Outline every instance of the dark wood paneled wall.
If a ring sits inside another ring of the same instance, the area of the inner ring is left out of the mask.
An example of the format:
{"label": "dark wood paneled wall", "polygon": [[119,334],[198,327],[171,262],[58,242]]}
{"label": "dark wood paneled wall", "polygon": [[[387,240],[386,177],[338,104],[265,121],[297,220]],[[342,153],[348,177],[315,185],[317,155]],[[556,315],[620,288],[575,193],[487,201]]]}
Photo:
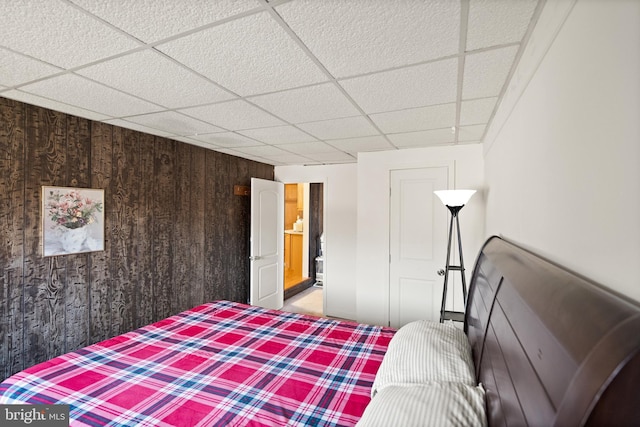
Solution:
{"label": "dark wood paneled wall", "polygon": [[[249,198],[233,195],[233,185],[250,185],[250,177],[273,180],[273,166],[231,156],[179,142],[64,114],[6,99],[0,97],[0,379],[47,359],[134,329],[211,300],[222,299],[245,301],[247,296]],[[41,226],[40,210],[42,185],[105,189],[105,251],[44,258],[41,253]]]}

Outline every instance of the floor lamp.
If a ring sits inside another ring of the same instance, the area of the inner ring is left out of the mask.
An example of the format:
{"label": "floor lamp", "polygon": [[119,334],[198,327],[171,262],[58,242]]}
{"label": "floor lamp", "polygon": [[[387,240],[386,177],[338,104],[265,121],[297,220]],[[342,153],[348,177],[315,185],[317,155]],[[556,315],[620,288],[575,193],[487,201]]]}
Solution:
{"label": "floor lamp", "polygon": [[[443,294],[440,313],[440,324],[445,320],[464,322],[464,312],[448,311],[445,308],[447,296],[448,280],[450,271],[460,271],[462,281],[463,301],[466,310],[467,294],[467,289],[464,269],[462,245],[458,217],[458,213],[476,191],[474,190],[445,190],[443,191],[434,191],[451,213],[451,217],[448,236],[448,240],[446,264],[445,270],[438,271],[438,275],[444,275],[444,279]],[[451,265],[450,261],[452,237],[454,220],[455,220],[459,255],[459,265]]]}

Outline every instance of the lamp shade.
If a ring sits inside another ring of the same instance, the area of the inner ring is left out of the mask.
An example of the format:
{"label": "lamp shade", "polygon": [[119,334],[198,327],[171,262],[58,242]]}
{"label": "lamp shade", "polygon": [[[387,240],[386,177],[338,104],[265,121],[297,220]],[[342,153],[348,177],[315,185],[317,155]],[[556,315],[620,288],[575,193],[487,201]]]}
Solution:
{"label": "lamp shade", "polygon": [[464,206],[469,200],[476,191],[477,190],[444,190],[440,191],[433,191],[440,199],[444,205],[452,207]]}

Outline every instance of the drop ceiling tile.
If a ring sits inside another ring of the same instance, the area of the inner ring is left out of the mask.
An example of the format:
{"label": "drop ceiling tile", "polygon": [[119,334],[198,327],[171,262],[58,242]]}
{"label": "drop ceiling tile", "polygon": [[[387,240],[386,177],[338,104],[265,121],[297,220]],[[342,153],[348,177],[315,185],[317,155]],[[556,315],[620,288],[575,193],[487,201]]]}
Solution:
{"label": "drop ceiling tile", "polygon": [[37,60],[0,48],[0,84],[9,87],[18,85],[50,75],[61,72],[63,69],[58,68]]}
{"label": "drop ceiling tile", "polygon": [[183,109],[181,112],[188,115],[224,128],[228,130],[239,130],[284,125],[284,122],[260,109],[243,100],[236,100],[210,105]]}
{"label": "drop ceiling tile", "polygon": [[518,46],[510,46],[510,47],[492,50],[474,54],[467,55],[465,59],[462,96],[464,100],[476,98],[493,97],[499,95],[508,75],[513,63],[514,58],[518,50]]}
{"label": "drop ceiling tile", "polygon": [[451,127],[455,125],[456,115],[456,103],[450,103],[433,106],[416,108],[370,115],[370,117],[384,133],[398,133]]}
{"label": "drop ceiling tile", "polygon": [[315,141],[317,139],[292,126],[279,126],[273,127],[239,131],[238,133],[268,144],[285,144]]}
{"label": "drop ceiling tile", "polygon": [[253,97],[249,100],[291,123],[298,123],[332,119],[359,115],[359,111],[354,106],[332,82],[308,87],[293,89],[286,91]]}
{"label": "drop ceiling tile", "polygon": [[100,121],[111,118],[109,116],[80,108],[75,106],[52,100],[18,90],[8,90],[1,93],[3,97],[30,104],[39,106],[53,110],[97,121]]}
{"label": "drop ceiling tile", "polygon": [[282,149],[296,154],[305,155],[333,152],[337,149],[333,147],[324,142],[316,141],[314,142],[310,142],[276,145],[276,146]]}
{"label": "drop ceiling tile", "polygon": [[391,142],[399,148],[416,147],[423,147],[440,144],[450,143],[454,142],[455,135],[451,131],[450,129],[441,129],[437,130],[432,130],[397,134],[387,135]]}
{"label": "drop ceiling tile", "polygon": [[190,137],[193,139],[215,145],[215,146],[232,148],[256,146],[260,146],[265,145],[260,142],[233,132],[221,132],[223,133],[203,134],[197,135]]}
{"label": "drop ceiling tile", "polygon": [[181,136],[185,136],[206,133],[221,132],[224,130],[217,127],[173,111],[163,111],[161,112],[125,118],[131,122],[136,123],[156,129],[172,133]]}
{"label": "drop ceiling tile", "polygon": [[[221,148],[214,148],[214,151],[237,157],[241,157],[250,160],[262,163],[275,165],[277,163],[266,159],[258,156],[254,156],[246,153],[243,153],[233,149]],[[277,164],[281,164],[278,161]]]}
{"label": "drop ceiling tile", "polygon": [[375,128],[363,117],[353,117],[299,124],[298,127],[322,140],[329,139],[339,139],[364,136],[369,136],[378,134]]}
{"label": "drop ceiling tile", "polygon": [[396,148],[386,140],[384,136],[377,135],[379,136],[374,136],[353,138],[336,140],[331,140],[330,144],[340,150],[353,154],[361,152],[392,150]]}
{"label": "drop ceiling tile", "polygon": [[175,136],[171,133],[163,131],[150,127],[145,126],[122,119],[110,119],[108,120],[103,120],[103,122],[113,125],[137,131],[149,134],[163,137],[167,137],[175,139]]}
{"label": "drop ceiling tile", "polygon": [[91,81],[73,74],[66,74],[20,87],[23,91],[88,110],[113,117],[117,117],[148,113],[160,110],[158,106],[152,104]]}
{"label": "drop ceiling tile", "polygon": [[329,153],[321,153],[315,154],[310,156],[310,158],[318,162],[323,163],[356,163],[356,157],[346,153],[336,151]]}
{"label": "drop ceiling tile", "polygon": [[459,126],[469,125],[487,123],[490,118],[497,101],[498,97],[493,97],[491,98],[486,98],[467,101],[463,101],[461,104],[460,121]]}
{"label": "drop ceiling tile", "polygon": [[286,89],[326,81],[327,77],[321,71],[281,27],[264,12],[226,23],[158,46],[158,49],[236,93],[244,96]]}
{"label": "drop ceiling tile", "polygon": [[366,0],[332,1],[299,0],[278,6],[276,10],[304,43],[334,76],[338,78],[412,64],[457,53],[459,43],[460,1],[376,1]]}
{"label": "drop ceiling tile", "polygon": [[[77,73],[115,88],[169,108],[177,108],[214,102],[230,99],[235,96],[219,88],[212,83],[168,59],[161,54],[150,50],[146,50],[104,62],[77,71]],[[162,70],[162,72],[150,72],[150,70]]]}
{"label": "drop ceiling tile", "polygon": [[213,3],[209,0],[139,0],[127,2],[125,7],[114,7],[113,0],[72,0],[78,5],[117,27],[133,35],[146,43],[150,43],[209,24],[258,7],[259,3],[254,0],[217,0]]}
{"label": "drop ceiling tile", "polygon": [[477,141],[482,139],[486,125],[482,124],[483,125],[461,126],[459,129],[458,137],[458,141],[462,142]]}
{"label": "drop ceiling tile", "polygon": [[529,25],[537,4],[539,0],[521,0],[515,1],[493,0],[474,0],[470,2],[467,35],[467,51],[521,41]]}
{"label": "drop ceiling tile", "polygon": [[246,154],[254,156],[267,158],[272,159],[277,159],[286,157],[292,154],[277,147],[272,146],[268,145],[260,145],[262,146],[246,147],[237,148],[236,151]]}
{"label": "drop ceiling tile", "polygon": [[458,60],[454,58],[434,62],[340,81],[341,85],[366,113],[374,113],[455,102],[456,96]]}
{"label": "drop ceiling tile", "polygon": [[39,1],[21,1],[2,1],[2,25],[0,25],[0,39],[3,46],[49,63],[66,69],[84,64],[138,47],[139,43],[64,2],[59,0]]}
{"label": "drop ceiling tile", "polygon": [[291,153],[283,153],[279,154],[273,158],[268,157],[264,157],[265,160],[277,161],[280,164],[295,164],[299,165],[303,164],[307,164],[311,162],[311,159],[307,158],[307,157]]}

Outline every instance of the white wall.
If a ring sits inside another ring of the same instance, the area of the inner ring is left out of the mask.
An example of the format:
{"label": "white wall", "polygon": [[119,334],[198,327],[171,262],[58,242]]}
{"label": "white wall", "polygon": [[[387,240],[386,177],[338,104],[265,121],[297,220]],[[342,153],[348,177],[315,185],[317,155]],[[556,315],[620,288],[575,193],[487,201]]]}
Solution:
{"label": "white wall", "polygon": [[[529,70],[521,70],[517,75],[533,77],[529,80],[517,80],[511,86],[511,101],[495,117],[505,117],[504,123],[497,120],[486,141],[485,166],[487,193],[487,233],[501,235],[616,291],[640,301],[640,2],[632,0],[603,1],[581,0],[567,10],[569,17],[555,29],[550,25],[539,26],[523,59]],[[545,9],[564,7],[568,4],[549,0]],[[540,45],[546,40],[550,42],[549,46]],[[538,55],[539,61],[530,60]]]}
{"label": "white wall", "polygon": [[323,183],[324,205],[325,265],[324,290],[323,294],[324,302],[324,315],[355,320],[356,306],[355,268],[356,260],[356,212],[357,208],[356,199],[356,164],[346,164],[344,165],[310,166],[279,166],[275,168],[275,179],[280,182],[289,183],[307,182],[314,183]]}
{"label": "white wall", "polygon": [[482,145],[471,145],[453,146],[366,153],[359,154],[357,173],[358,191],[356,287],[357,285],[357,321],[387,326],[389,319],[389,179],[391,170],[413,168],[440,166],[454,166],[454,182],[451,188],[466,188],[479,190],[465,207],[459,218],[463,242],[464,258],[471,267],[484,239],[484,210]]}

